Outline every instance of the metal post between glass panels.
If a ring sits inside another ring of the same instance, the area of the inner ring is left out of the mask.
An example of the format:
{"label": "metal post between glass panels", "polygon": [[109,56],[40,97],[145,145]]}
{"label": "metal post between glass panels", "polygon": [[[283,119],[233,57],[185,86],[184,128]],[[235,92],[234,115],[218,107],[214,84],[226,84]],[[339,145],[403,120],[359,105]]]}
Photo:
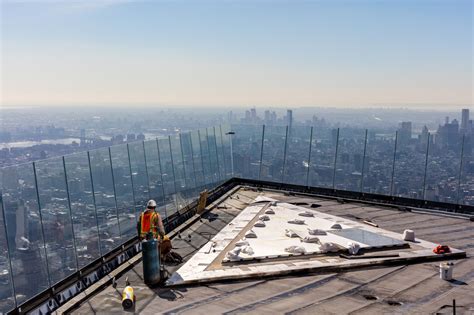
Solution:
{"label": "metal post between glass panels", "polygon": [[[206,142],[208,158],[209,166],[209,171],[213,173],[212,168],[211,155],[209,143],[209,139],[208,128],[206,128]],[[214,177],[214,173],[212,176],[211,183],[213,183]]]}
{"label": "metal post between glass panels", "polygon": [[187,178],[186,173],[186,165],[184,157],[184,153],[182,139],[181,133],[179,133],[179,139],[181,151],[181,159],[183,166],[184,178],[185,186],[185,190],[189,189],[188,188]]}
{"label": "metal post between glass panels", "polygon": [[395,166],[397,149],[398,135],[398,131],[396,131],[395,135],[395,139],[394,150],[392,167],[391,180],[390,192],[390,196],[393,196],[394,180],[395,170]]}
{"label": "metal post between glass panels", "polygon": [[223,126],[219,125],[220,134],[221,146],[223,160],[224,174],[224,179],[228,178],[227,177],[227,173],[226,162],[224,146],[223,138],[222,127]]}
{"label": "metal post between glass panels", "polygon": [[[116,212],[118,227],[120,238],[122,238],[122,235],[120,223],[119,209],[117,201],[117,195],[116,190],[114,173],[113,169],[112,162],[111,148],[109,146],[108,149],[110,165],[111,174],[114,197]],[[130,164],[130,158],[128,144],[127,145],[127,150],[129,158],[129,166]],[[135,211],[136,213],[136,204],[134,200],[134,205]],[[137,218],[135,215],[135,219],[137,220]],[[133,179],[132,177],[132,181],[133,183]],[[133,191],[133,186],[132,189]]]}
{"label": "metal post between glass panels", "polygon": [[364,148],[363,155],[362,163],[361,176],[360,191],[362,194],[363,190],[363,185],[365,169],[366,150],[367,148],[368,130],[369,129],[366,129],[365,132]]}
{"label": "metal post between glass panels", "polygon": [[258,178],[260,181],[261,177],[262,166],[263,156],[263,149],[265,133],[265,125],[262,125],[262,132],[261,147],[260,158],[259,173]]}
{"label": "metal post between glass panels", "polygon": [[460,198],[460,192],[462,176],[463,160],[464,152],[465,138],[465,134],[463,134],[461,148],[461,155],[460,164],[458,181],[457,194],[456,203],[459,204]]}
{"label": "metal post between glass panels", "polygon": [[310,131],[310,139],[309,146],[308,163],[307,167],[306,182],[306,186],[309,187],[309,174],[311,163],[311,154],[312,148],[313,130],[313,126],[311,126]]}
{"label": "metal post between glass panels", "polygon": [[76,270],[79,270],[79,265],[77,253],[76,239],[75,236],[74,223],[72,215],[72,211],[70,194],[68,180],[65,161],[65,157],[63,156],[62,155],[63,169],[64,171],[65,185],[68,202],[69,214],[71,222],[71,229],[74,252],[76,264]]}
{"label": "metal post between glass panels", "polygon": [[175,203],[176,211],[177,209],[178,214],[180,214],[179,210],[179,206],[176,197],[178,193],[176,181],[175,171],[172,148],[171,143],[171,135],[169,135],[168,138],[169,147],[170,151],[171,166],[172,168],[173,180],[175,191],[175,197],[173,198]]}
{"label": "metal post between glass panels", "polygon": [[428,166],[429,148],[430,146],[430,133],[428,132],[427,140],[427,144],[425,160],[425,166],[423,184],[423,200],[425,200],[426,188],[427,168]]}
{"label": "metal post between glass panels", "polygon": [[145,169],[146,179],[148,190],[148,199],[151,199],[151,193],[149,177],[147,162],[145,147],[145,141],[142,141],[143,151],[145,165]]}
{"label": "metal post between glass panels", "polygon": [[8,261],[9,267],[10,281],[15,307],[19,306],[18,305],[17,301],[16,292],[13,274],[13,269],[11,260],[10,249],[9,239],[7,233],[7,229],[5,212],[5,208],[2,195],[0,195],[1,208],[2,212],[2,218],[4,227],[6,244],[7,249]]}
{"label": "metal post between glass panels", "polygon": [[332,186],[333,191],[335,188],[335,179],[336,175],[337,159],[338,154],[339,138],[339,133],[340,129],[338,128],[337,127],[336,142],[335,152],[334,163],[333,171]]}
{"label": "metal post between glass panels", "polygon": [[285,174],[286,161],[287,155],[287,144],[288,134],[289,128],[287,124],[286,129],[285,136],[284,149],[283,164],[282,173],[282,177],[281,179],[282,183],[284,182]]}
{"label": "metal post between glass panels", "polygon": [[197,179],[198,178],[196,172],[195,160],[194,155],[194,151],[192,138],[192,134],[190,132],[189,136],[191,149],[191,156],[192,160],[193,172],[195,179],[195,183],[196,187],[199,187]]}
{"label": "metal post between glass panels", "polygon": [[206,182],[206,178],[204,168],[204,163],[202,147],[201,139],[200,135],[200,131],[198,128],[198,137],[200,150],[201,164],[202,167],[201,167],[203,175],[203,177],[204,187],[207,183]]}
{"label": "metal post between glass panels", "polygon": [[214,137],[214,141],[216,154],[216,158],[218,174],[218,181],[222,180],[221,172],[220,169],[219,156],[217,146],[217,138],[215,130],[215,126],[213,126]]}
{"label": "metal post between glass panels", "polygon": [[94,184],[92,173],[92,170],[90,157],[90,153],[91,152],[87,151],[88,162],[90,179],[91,183],[92,194],[94,206],[95,215],[97,228],[97,235],[99,243],[99,245],[98,247],[100,255],[103,256],[102,250],[102,246],[100,244],[100,228],[97,210],[95,193]]}
{"label": "metal post between glass panels", "polygon": [[162,192],[165,216],[164,220],[166,221],[168,218],[166,206],[166,200],[164,186],[162,170],[161,156],[159,146],[158,138],[156,138],[156,142],[158,159],[160,175]]}
{"label": "metal post between glass panels", "polygon": [[40,198],[39,194],[37,177],[36,164],[35,162],[32,163],[33,169],[34,180],[38,206],[39,214],[41,229],[43,241],[44,250],[45,256],[46,268],[48,279],[48,284],[50,288],[51,286],[51,280],[49,264],[48,260],[48,256],[46,248],[46,241],[44,229],[42,212]]}

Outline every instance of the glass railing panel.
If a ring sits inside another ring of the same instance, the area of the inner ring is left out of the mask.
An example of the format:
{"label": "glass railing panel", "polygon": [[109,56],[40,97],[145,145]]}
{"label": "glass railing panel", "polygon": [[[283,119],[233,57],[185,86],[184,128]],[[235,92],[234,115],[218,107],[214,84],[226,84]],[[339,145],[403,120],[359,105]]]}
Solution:
{"label": "glass railing panel", "polygon": [[463,154],[463,158],[462,162],[460,178],[461,178],[459,190],[458,201],[459,204],[470,205],[474,205],[474,149],[472,145],[473,143],[471,136],[464,136]]}
{"label": "glass railing panel", "polygon": [[[232,177],[232,164],[233,162],[231,157],[230,140],[231,135],[227,133],[231,132],[230,128],[230,125],[224,124],[223,124],[219,126],[219,132],[221,136],[220,138],[222,143],[222,150],[224,169],[225,179],[228,179]],[[217,133],[217,128],[216,131]]]}
{"label": "glass railing panel", "polygon": [[461,157],[462,137],[458,135],[450,137],[449,141],[443,141],[440,136],[429,149],[425,190],[425,199],[427,200],[451,203],[456,203],[459,183],[459,174]]}
{"label": "glass railing panel", "polygon": [[204,176],[203,161],[201,152],[200,137],[200,133],[197,131],[193,131],[190,133],[190,137],[192,149],[192,159],[195,179],[197,188],[202,189],[205,185]]}
{"label": "glass railing panel", "polygon": [[210,154],[210,147],[208,141],[207,129],[204,128],[199,130],[200,142],[201,150],[201,154],[203,165],[204,178],[206,187],[210,187],[210,184],[214,181],[211,163]]}
{"label": "glass railing panel", "polygon": [[0,313],[2,314],[12,310],[15,306],[14,290],[13,286],[9,250],[8,252],[8,247],[6,229],[6,223],[4,219],[5,215],[3,209],[2,202],[2,198],[0,195],[0,285]]}
{"label": "glass railing panel", "polygon": [[348,128],[342,128],[339,130],[338,153],[336,162],[335,181],[335,188],[341,190],[360,191],[361,185],[362,171],[364,154],[365,136],[365,130]]}
{"label": "glass railing panel", "polygon": [[167,215],[169,216],[177,211],[175,197],[176,199],[176,189],[174,177],[174,170],[170,148],[169,138],[158,139],[159,149],[163,182],[165,195],[165,206],[167,211]]}
{"label": "glass railing panel", "polygon": [[181,145],[185,178],[186,188],[184,193],[186,200],[188,204],[194,200],[196,196],[196,181],[193,160],[193,151],[191,137],[191,133],[181,133],[180,136]]}
{"label": "glass railing panel", "polygon": [[179,135],[174,135],[169,137],[173,162],[175,179],[176,187],[177,190],[176,199],[178,210],[185,206],[187,202],[185,194],[187,189],[187,185],[185,173],[184,163],[184,159],[181,147],[181,141]]}
{"label": "glass railing panel", "polygon": [[22,303],[48,288],[50,284],[49,282],[46,257],[40,213],[37,200],[37,194],[32,164],[25,164],[1,169],[1,178],[3,202],[3,207],[6,224],[10,258],[12,265],[12,273],[14,281],[15,291],[18,305]]}
{"label": "glass railing panel", "polygon": [[94,150],[89,152],[90,156],[90,162],[92,174],[92,180],[96,204],[98,224],[99,224],[100,242],[102,254],[105,254],[121,244],[121,238],[120,227],[118,219],[114,189],[114,185],[112,177],[112,168],[108,148]]}
{"label": "glass railing panel", "polygon": [[217,183],[220,179],[219,158],[217,148],[217,142],[215,134],[215,131],[213,127],[206,129],[208,145],[209,149],[210,167],[211,172],[212,176],[212,183]]}
{"label": "glass railing panel", "polygon": [[288,132],[287,149],[285,167],[285,172],[283,182],[286,183],[301,185],[307,185],[307,178],[309,162],[310,145],[311,127],[293,127]]}
{"label": "glass railing panel", "polygon": [[131,170],[136,205],[135,207],[139,213],[145,209],[147,201],[150,199],[148,178],[148,174],[146,166],[146,158],[144,150],[144,142],[140,141],[141,142],[135,142],[129,143],[129,150]]}
{"label": "glass railing panel", "polygon": [[232,137],[232,142],[234,169],[234,176],[237,177],[252,179],[258,179],[259,175],[262,143],[262,125],[232,125],[232,131],[236,133],[230,137]]}
{"label": "glass railing panel", "polygon": [[53,285],[76,271],[77,271],[77,263],[71,214],[69,207],[68,194],[62,157],[36,162],[36,169],[40,210],[42,215],[42,219],[50,279]]}
{"label": "glass railing panel", "polygon": [[393,161],[395,146],[395,133],[391,134],[385,134],[369,131],[368,134],[366,157],[364,163],[365,167],[363,179],[363,192],[387,195],[390,195],[393,166]]}
{"label": "glass railing panel", "polygon": [[89,167],[87,152],[82,152],[73,155],[65,156],[65,166],[68,183],[70,200],[76,247],[76,250],[79,269],[85,266],[101,256],[97,219]]}
{"label": "glass railing panel", "polygon": [[[110,155],[112,159],[112,167],[115,193],[117,205],[122,241],[125,241],[136,235],[136,221],[140,211],[144,206],[144,201],[136,197],[137,192],[140,197],[141,187],[135,188],[136,194],[133,188],[135,184],[139,185],[139,183],[132,182],[131,172],[130,168],[128,152],[126,143],[110,147]],[[129,152],[132,152],[132,147]]]}
{"label": "glass railing panel", "polygon": [[215,136],[216,155],[217,157],[218,167],[219,181],[225,180],[226,178],[226,174],[224,157],[223,146],[223,142],[221,134],[220,126],[216,126],[218,127],[213,127],[213,129]]}
{"label": "glass railing panel", "polygon": [[265,132],[264,136],[262,160],[260,171],[260,179],[266,181],[282,182],[283,178],[284,159],[286,139],[286,134],[287,126],[265,126]]}
{"label": "glass railing panel", "polygon": [[423,199],[423,184],[426,167],[426,157],[428,146],[428,141],[432,141],[433,137],[428,135],[420,135],[418,139],[409,139],[403,134],[398,133],[394,168],[393,183],[391,188],[391,192],[394,196],[418,199]]}
{"label": "glass railing panel", "polygon": [[151,198],[156,201],[158,206],[157,210],[163,218],[166,218],[166,210],[165,206],[162,179],[160,160],[158,153],[158,144],[157,140],[149,140],[144,143],[145,147],[145,151],[149,182],[150,192]]}
{"label": "glass railing panel", "polygon": [[315,187],[319,187],[332,188],[333,183],[334,167],[337,139],[337,129],[314,128],[311,146],[311,154],[309,166],[309,185]]}

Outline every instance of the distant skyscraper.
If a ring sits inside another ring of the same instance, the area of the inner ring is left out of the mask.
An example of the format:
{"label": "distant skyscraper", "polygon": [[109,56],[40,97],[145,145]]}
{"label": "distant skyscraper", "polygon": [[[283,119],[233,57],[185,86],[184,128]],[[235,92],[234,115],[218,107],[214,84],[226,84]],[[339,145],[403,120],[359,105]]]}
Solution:
{"label": "distant skyscraper", "polygon": [[85,129],[81,129],[80,132],[80,146],[84,146],[86,143],[86,138],[85,140],[86,134]]}
{"label": "distant skyscraper", "polygon": [[252,108],[251,111],[251,119],[252,123],[256,123],[257,121],[257,117],[256,108]]}
{"label": "distant skyscraper", "polygon": [[400,124],[400,128],[398,134],[399,142],[401,146],[404,146],[409,145],[412,137],[412,123],[410,122],[403,122]]}
{"label": "distant skyscraper", "polygon": [[468,131],[469,119],[469,109],[462,109],[461,129],[462,134],[463,133],[465,133]]}

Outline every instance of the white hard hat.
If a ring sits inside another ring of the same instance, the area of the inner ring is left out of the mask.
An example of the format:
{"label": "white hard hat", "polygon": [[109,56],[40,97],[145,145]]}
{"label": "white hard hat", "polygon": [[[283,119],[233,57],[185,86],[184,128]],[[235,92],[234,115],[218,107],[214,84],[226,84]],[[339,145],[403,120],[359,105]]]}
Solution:
{"label": "white hard hat", "polygon": [[157,203],[153,200],[149,200],[147,204],[147,208],[155,208],[157,205]]}

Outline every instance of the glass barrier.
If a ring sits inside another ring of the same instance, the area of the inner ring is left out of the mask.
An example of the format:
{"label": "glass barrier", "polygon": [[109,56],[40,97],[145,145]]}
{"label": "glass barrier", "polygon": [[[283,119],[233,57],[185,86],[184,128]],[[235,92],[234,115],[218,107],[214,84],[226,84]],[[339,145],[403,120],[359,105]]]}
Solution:
{"label": "glass barrier", "polygon": [[227,179],[232,177],[232,166],[233,158],[231,157],[230,142],[230,135],[228,134],[231,130],[229,125],[220,125],[219,127],[219,131],[218,132],[216,128],[216,133],[219,133],[220,144],[222,152],[222,158],[223,170],[224,178]]}
{"label": "glass barrier", "polygon": [[287,183],[307,186],[308,168],[309,164],[310,142],[312,128],[308,127],[293,127],[288,132],[287,148],[286,153],[285,171],[283,179],[283,183]]}
{"label": "glass barrier", "polygon": [[366,156],[364,162],[364,175],[362,179],[363,192],[373,193],[377,194],[390,195],[393,170],[393,165],[395,145],[395,135],[389,134],[382,134],[369,131],[366,149]]}
{"label": "glass barrier", "polygon": [[262,147],[262,131],[263,129],[261,125],[232,125],[233,135],[229,135],[232,146],[232,150],[234,171],[234,177],[238,177],[252,179],[258,179],[259,177],[261,157]]}
{"label": "glass barrier", "polygon": [[335,189],[354,191],[360,191],[361,185],[362,171],[364,155],[364,150],[366,142],[366,131],[360,129],[344,128],[339,130],[339,136],[335,169]]}
{"label": "glass barrier", "polygon": [[201,188],[205,186],[204,171],[203,164],[203,160],[201,152],[200,131],[194,131],[190,133],[190,138],[192,150],[192,154],[193,164],[195,176],[196,186]]}
{"label": "glass barrier", "polygon": [[428,154],[428,159],[426,177],[426,181],[424,193],[424,199],[427,200],[453,203],[457,203],[458,199],[459,174],[461,165],[461,155],[462,137],[458,137],[453,141],[442,144],[441,143],[435,146],[430,146]]}
{"label": "glass barrier", "polygon": [[161,168],[160,157],[158,153],[158,140],[149,140],[144,142],[146,160],[146,164],[148,176],[150,194],[152,199],[154,199],[157,203],[157,210],[163,218],[167,218],[167,214],[165,204],[165,196],[163,183],[162,172]]}
{"label": "glass barrier", "polygon": [[[140,198],[147,190],[143,192],[144,187],[139,187],[140,182],[138,182],[132,178],[133,171],[129,162],[128,148],[126,144],[117,145],[110,148],[110,154],[112,169],[112,173],[114,185],[114,191],[122,240],[125,241],[136,235],[136,220],[137,216],[144,206],[146,201]],[[137,163],[133,163],[135,166]]]}
{"label": "glass barrier", "polygon": [[97,218],[99,226],[100,244],[102,253],[106,253],[110,251],[121,244],[121,238],[120,227],[117,209],[117,205],[115,196],[111,161],[109,155],[109,148],[103,148],[95,150],[89,152],[91,173],[92,173],[92,182],[97,212]]}
{"label": "glass barrier", "polygon": [[259,176],[259,180],[278,182],[282,182],[283,178],[283,172],[285,167],[284,163],[285,159],[287,140],[287,136],[288,128],[285,126],[265,126],[263,146],[262,161],[260,165]]}
{"label": "glass barrier", "polygon": [[3,211],[6,228],[6,232],[12,269],[12,277],[14,280],[16,299],[18,305],[24,302],[39,293],[45,290],[50,286],[46,256],[44,239],[43,237],[44,233],[41,216],[38,205],[37,192],[34,173],[32,164],[26,164],[1,169],[1,185],[3,201]]}
{"label": "glass barrier", "polygon": [[98,228],[96,211],[93,193],[87,152],[84,152],[66,156],[64,160],[69,190],[69,196],[76,247],[76,251],[78,262],[78,267],[81,268],[101,257],[101,253]]}
{"label": "glass barrier", "polygon": [[69,203],[68,190],[66,184],[66,179],[64,171],[63,159],[54,158],[52,159],[40,161],[34,164],[36,173],[40,211],[41,213],[49,272],[51,284],[54,284],[65,278],[77,270],[77,261],[73,228]]}
{"label": "glass barrier", "polygon": [[170,216],[177,211],[176,200],[176,185],[174,172],[174,168],[172,158],[169,138],[161,138],[157,140],[158,142],[159,153],[161,165],[162,177],[164,189],[165,204],[167,216]]}
{"label": "glass barrier", "polygon": [[313,135],[311,145],[311,151],[309,165],[309,186],[331,188],[333,187],[334,171],[334,166],[336,155],[336,149],[338,134],[338,129],[314,128],[313,131]]}
{"label": "glass barrier", "polygon": [[185,179],[186,187],[186,191],[184,192],[184,196],[188,204],[195,199],[196,193],[196,180],[193,159],[193,154],[191,134],[189,133],[181,133],[179,136],[180,138],[183,163]]}
{"label": "glass barrier", "polygon": [[211,178],[212,183],[216,183],[217,182],[221,179],[219,163],[219,158],[217,146],[217,141],[214,128],[207,128],[206,131],[208,145],[209,153],[210,164]]}
{"label": "glass barrier", "polygon": [[426,135],[420,135],[419,142],[415,143],[409,141],[402,136],[397,136],[397,150],[395,155],[394,174],[394,178],[391,190],[393,195],[395,196],[418,199],[423,199],[423,182],[426,169],[426,157],[429,147],[428,143],[434,139],[428,134]]}
{"label": "glass barrier", "polygon": [[209,142],[208,141],[207,129],[200,129],[198,130],[200,142],[201,157],[203,165],[204,179],[206,187],[210,187],[209,186],[214,180],[210,156]]}

